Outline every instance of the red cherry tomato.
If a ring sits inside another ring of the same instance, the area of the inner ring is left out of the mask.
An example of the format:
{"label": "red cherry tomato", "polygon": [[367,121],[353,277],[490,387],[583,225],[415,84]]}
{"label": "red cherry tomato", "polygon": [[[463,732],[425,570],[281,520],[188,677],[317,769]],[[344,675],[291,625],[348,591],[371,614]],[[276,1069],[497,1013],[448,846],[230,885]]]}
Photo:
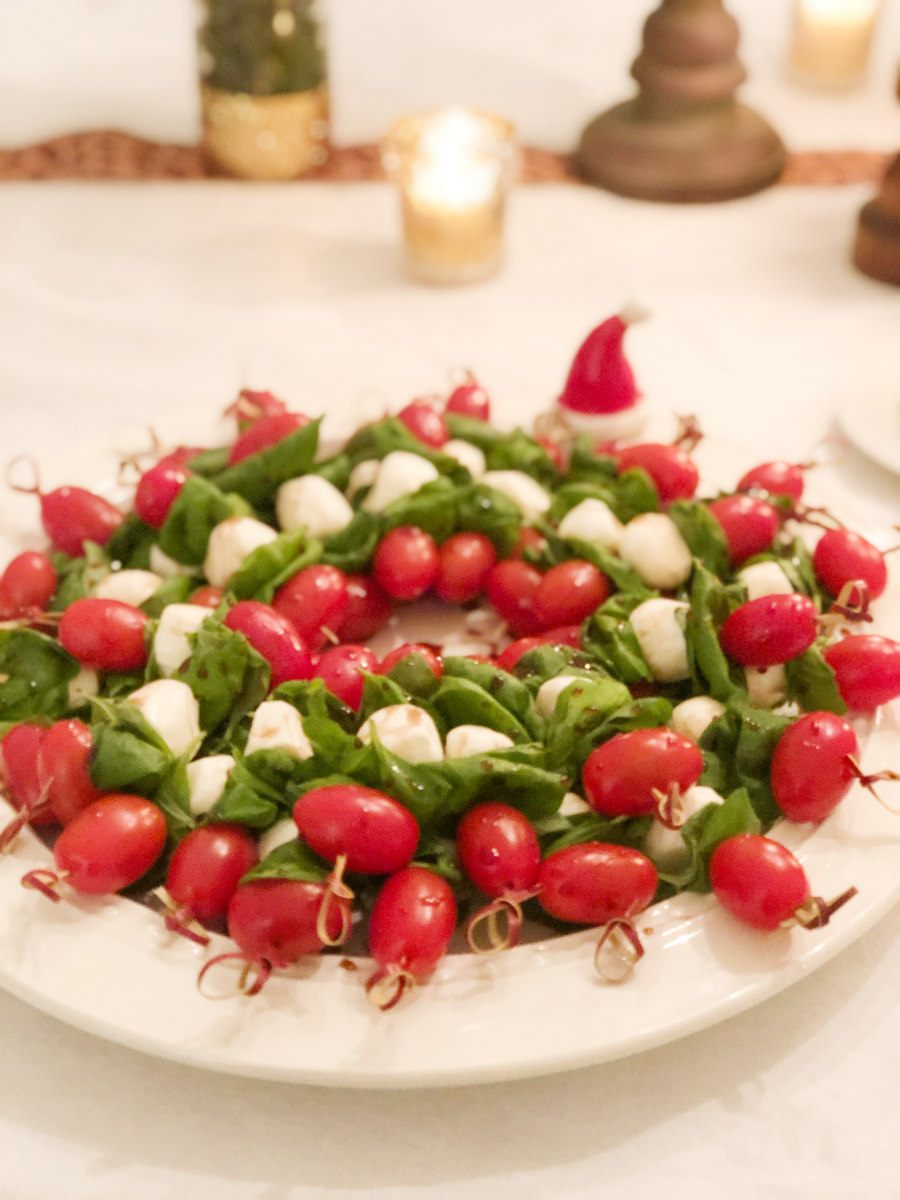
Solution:
{"label": "red cherry tomato", "polygon": [[487,801],[468,810],[459,823],[456,834],[456,844],[460,862],[469,879],[488,896],[497,898],[517,893],[533,892],[537,885],[541,859],[539,842],[534,828],[522,813],[507,805]]}
{"label": "red cherry tomato", "polygon": [[327,689],[349,707],[358,710],[362,701],[364,681],[362,672],[373,673],[378,670],[378,660],[374,652],[364,645],[344,644],[330,648],[322,653],[315,668],[315,675],[323,680]]}
{"label": "red cherry tomato", "polygon": [[478,384],[473,376],[469,375],[466,381],[454,389],[446,403],[446,412],[469,417],[487,422],[490,418],[490,399],[485,390]]}
{"label": "red cherry tomato", "polygon": [[728,544],[731,567],[736,567],[748,559],[770,548],[777,534],[780,525],[778,511],[770,504],[756,496],[742,495],[731,495],[712,501],[707,506],[722,528]]}
{"label": "red cherry tomato", "polygon": [[138,517],[153,528],[158,530],[163,525],[171,507],[189,476],[190,472],[183,466],[169,462],[157,464],[144,473],[138,483],[134,499],[134,510]]}
{"label": "red cherry tomato", "polygon": [[651,478],[655,485],[661,502],[665,504],[678,499],[688,499],[694,495],[699,481],[699,472],[696,465],[687,453],[677,445],[667,445],[655,443],[644,443],[626,446],[617,453],[617,468],[620,473],[635,467],[642,468]]}
{"label": "red cherry tomato", "polygon": [[773,795],[780,809],[791,820],[799,822],[821,822],[832,812],[847,793],[858,776],[848,759],[859,752],[857,738],[851,726],[837,715],[826,712],[812,712],[802,716],[783,733],[775,748],[770,767],[770,779]]}
{"label": "red cherry tomato", "polygon": [[153,866],[163,851],[166,840],[166,823],[162,812],[156,805],[140,796],[124,794],[109,794],[95,801],[75,816],[63,830],[54,846],[54,858],[59,871],[67,873],[67,880],[77,891],[88,894],[104,894],[117,892],[135,882]]}
{"label": "red cherry tomato", "polygon": [[824,652],[824,658],[835,673],[836,682],[841,696],[850,709],[857,711],[870,711],[900,696],[900,643],[879,635],[853,635],[829,646]]}
{"label": "red cherry tomato", "polygon": [[427,402],[417,399],[402,409],[398,414],[398,418],[419,441],[435,449],[440,449],[449,439],[449,433],[443,415]]}
{"label": "red cherry tomato", "polygon": [[339,569],[327,564],[314,564],[298,572],[277,591],[271,605],[291,621],[297,632],[311,649],[318,650],[329,640],[327,631],[334,632],[341,627],[348,605],[347,578]]}
{"label": "red cherry tomato", "polygon": [[685,738],[665,728],[647,728],[621,733],[592,750],[584,764],[583,777],[587,800],[595,810],[608,816],[635,816],[655,812],[658,806],[656,791],[668,795],[676,786],[682,794],[697,783],[703,769],[703,757],[697,746]]}
{"label": "red cherry tomato", "polygon": [[58,629],[59,643],[82,664],[102,671],[119,672],[139,669],[146,665],[148,655],[145,643],[145,630],[149,617],[140,609],[116,600],[87,597],[74,601],[63,614]]}
{"label": "red cherry tomato", "polygon": [[818,629],[818,614],[812,600],[799,594],[781,594],[763,597],[744,603],[731,613],[720,628],[719,635],[721,647],[727,656],[741,665],[761,668],[785,662],[803,653],[815,642]]}
{"label": "red cherry tomato", "polygon": [[588,561],[573,559],[553,566],[543,576],[534,597],[534,608],[543,626],[559,626],[577,624],[593,613],[610,595],[610,585],[608,579],[598,568]]}
{"label": "red cherry tomato", "polygon": [[92,735],[89,727],[77,719],[65,719],[57,722],[48,730],[41,742],[38,757],[38,775],[56,820],[65,826],[88,805],[101,798],[102,793],[93,785],[89,773],[89,763],[92,744]]}
{"label": "red cherry tomato", "polygon": [[837,596],[847,582],[863,581],[867,586],[870,598],[874,600],[881,596],[887,586],[887,568],[884,556],[875,546],[860,535],[845,529],[833,529],[825,532],[818,542],[813,553],[813,564],[817,578],[832,596]]}
{"label": "red cherry tomato", "polygon": [[268,391],[260,391],[246,388],[241,390],[236,400],[226,411],[225,416],[235,416],[240,433],[264,417],[285,413],[287,409],[285,402]]}
{"label": "red cherry tomato", "polygon": [[0,576],[0,620],[6,621],[46,611],[57,587],[57,576],[51,560],[45,555],[35,551],[25,551],[14,557]]}
{"label": "red cherry tomato", "polygon": [[42,782],[38,769],[40,749],[48,731],[46,727],[30,722],[22,722],[12,727],[0,741],[0,779],[15,808],[26,811],[36,807],[42,798]]}
{"label": "red cherry tomato", "polygon": [[710,857],[709,872],[713,891],[720,903],[740,921],[760,930],[773,931],[790,918],[810,895],[809,885],[802,867],[793,854],[778,842],[758,835],[742,834],[722,841]]}
{"label": "red cherry tomato", "polygon": [[293,808],[293,816],[301,836],[316,853],[332,863],[341,855],[346,855],[346,871],[368,874],[390,874],[407,865],[414,855],[419,837],[418,823],[412,813],[397,800],[372,788],[353,784],[336,784],[312,789],[299,797]]}
{"label": "red cherry tomato", "polygon": [[81,556],[84,552],[84,543],[90,541],[102,546],[107,543],[124,518],[123,513],[106,499],[83,488],[63,486],[45,494],[39,494],[42,525],[55,549],[73,557]]}
{"label": "red cherry tomato", "polygon": [[626,919],[636,915],[649,905],[655,894],[658,881],[657,872],[650,860],[638,851],[619,845],[591,842],[563,848],[549,855],[540,866],[538,898],[543,908],[559,920],[586,925],[603,925],[615,919]]}
{"label": "red cherry tomato", "polygon": [[432,585],[437,577],[439,569],[439,559],[438,550],[433,538],[426,532],[414,526],[403,526],[390,530],[379,542],[373,558],[373,568],[376,581],[386,594],[393,599],[408,601],[421,597]]}
{"label": "red cherry tomato", "polygon": [[310,653],[302,637],[298,634],[291,621],[279,611],[258,601],[246,600],[237,603],[228,611],[223,622],[226,627],[242,634],[250,644],[269,664],[271,669],[270,686],[274,688],[287,681],[297,679],[310,679],[313,675],[313,665]]}
{"label": "red cherry tomato", "polygon": [[232,823],[212,823],[194,828],[180,841],[172,856],[165,883],[166,890],[178,906],[184,919],[194,918],[202,922],[212,921],[225,915],[230,900],[241,879],[258,861],[257,842],[243,826]]}
{"label": "red cherry tomato", "polygon": [[208,608],[214,610],[219,606],[224,596],[224,589],[210,585],[205,585],[200,587],[190,595],[188,602],[196,606]]}
{"label": "red cherry tomato", "polygon": [[483,591],[490,571],[497,559],[496,549],[489,538],[476,532],[460,532],[449,537],[439,548],[439,571],[434,586],[435,593],[445,602],[460,604],[476,599]]}
{"label": "red cherry tomato", "polygon": [[385,882],[372,908],[369,927],[369,949],[381,970],[391,973],[405,972],[418,982],[431,974],[448,947],[456,925],[457,907],[453,893],[447,881],[427,868],[408,866],[393,875]]}
{"label": "red cherry tomato", "polygon": [[796,503],[801,499],[805,483],[803,466],[781,460],[763,463],[745,473],[739,481],[737,487],[737,491],[760,491],[777,496],[788,496]]}
{"label": "red cherry tomato", "polygon": [[[320,952],[324,944],[317,931],[319,912],[327,891],[326,884],[302,881],[275,879],[258,879],[240,885],[234,892],[228,905],[227,924],[229,934],[244,955],[251,960],[264,959],[275,968],[284,968],[303,956]],[[324,925],[330,939],[338,939],[349,916],[347,901],[333,896]]]}
{"label": "red cherry tomato", "polygon": [[443,662],[439,654],[428,645],[417,643],[404,643],[391,651],[382,659],[377,669],[380,674],[387,675],[399,662],[413,654],[419,655],[436,679],[440,679],[443,674]]}
{"label": "red cherry tomato", "polygon": [[547,546],[546,539],[537,530],[530,527],[522,527],[516,544],[507,558],[514,559],[521,559],[525,551],[529,550],[541,553]]}
{"label": "red cherry tomato", "polygon": [[233,465],[282,441],[297,430],[303,428],[310,423],[310,419],[303,414],[278,411],[259,419],[242,432],[231,448],[229,455],[229,464]]}
{"label": "red cherry tomato", "polygon": [[346,580],[348,603],[339,627],[336,632],[342,641],[355,643],[361,642],[373,636],[386,624],[392,613],[391,602],[373,578],[363,575],[347,575]]}
{"label": "red cherry tomato", "polygon": [[487,581],[487,597],[492,606],[508,625],[515,637],[531,636],[541,631],[543,623],[536,609],[536,596],[543,577],[538,569],[519,559],[509,559],[497,563],[490,571]]}

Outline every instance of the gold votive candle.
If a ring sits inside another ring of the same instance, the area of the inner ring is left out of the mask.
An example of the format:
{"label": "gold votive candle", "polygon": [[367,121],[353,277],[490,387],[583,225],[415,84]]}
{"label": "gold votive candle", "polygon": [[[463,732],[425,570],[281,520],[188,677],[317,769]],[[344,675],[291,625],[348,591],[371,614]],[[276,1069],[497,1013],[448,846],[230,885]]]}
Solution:
{"label": "gold votive candle", "polygon": [[498,271],[503,255],[503,236],[506,201],[517,160],[513,125],[499,117],[463,108],[449,108],[404,117],[392,127],[382,145],[382,160],[388,176],[398,184],[401,201],[405,255],[410,273],[421,281],[439,284],[469,283],[485,278]]}
{"label": "gold votive candle", "polygon": [[790,56],[791,73],[800,82],[826,88],[850,88],[861,82],[866,70],[881,0],[795,0],[793,35]]}

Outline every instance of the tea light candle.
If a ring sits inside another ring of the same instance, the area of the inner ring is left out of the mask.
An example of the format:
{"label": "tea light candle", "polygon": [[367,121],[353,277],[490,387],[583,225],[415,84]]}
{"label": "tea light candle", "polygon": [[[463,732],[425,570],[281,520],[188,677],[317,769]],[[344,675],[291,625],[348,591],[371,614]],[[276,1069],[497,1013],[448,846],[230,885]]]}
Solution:
{"label": "tea light candle", "polygon": [[881,0],[796,0],[794,15],[794,31],[790,60],[792,74],[801,82],[832,88],[850,87],[860,82],[864,75]]}
{"label": "tea light candle", "polygon": [[382,159],[388,176],[398,184],[401,197],[405,252],[412,276],[427,282],[447,284],[472,282],[492,275],[502,261],[505,204],[516,158],[513,127],[501,118],[460,108],[450,108],[403,118],[394,125],[382,145]]}

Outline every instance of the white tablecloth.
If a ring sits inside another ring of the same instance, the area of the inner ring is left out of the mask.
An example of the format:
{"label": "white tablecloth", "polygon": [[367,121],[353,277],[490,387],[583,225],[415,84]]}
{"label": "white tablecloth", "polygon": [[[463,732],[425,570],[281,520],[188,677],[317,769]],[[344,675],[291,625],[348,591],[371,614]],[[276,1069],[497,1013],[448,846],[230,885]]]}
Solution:
{"label": "white tablecloth", "polygon": [[[387,185],[8,185],[0,190],[0,361],[4,458],[31,451],[46,469],[45,486],[62,481],[79,445],[105,446],[127,426],[187,427],[224,407],[240,384],[272,388],[303,409],[355,416],[445,388],[449,368],[471,365],[492,393],[500,421],[540,409],[558,390],[578,341],[595,323],[634,298],[654,315],[627,335],[635,371],[654,409],[696,413],[709,434],[744,447],[749,456],[802,458],[848,409],[891,428],[897,400],[897,292],[855,273],[847,259],[857,211],[871,189],[778,189],[729,205],[685,209],[636,204],[577,187],[534,187],[513,197],[505,271],[479,287],[439,290],[408,284],[400,266],[396,199]],[[318,1196],[522,1198],[667,1195],[682,1200],[756,1200],[757,1196],[881,1200],[898,1195],[898,964],[895,910],[835,961],[754,1010],[682,1041],[618,1062],[545,1079],[425,1093],[344,1093],[222,1077],[144,1057],[67,1027],[0,993],[0,1197],[4,1200],[154,1200],[187,1194],[197,1200],[310,1200]],[[838,463],[817,473],[817,484],[882,533],[897,518],[898,480],[850,447]]]}

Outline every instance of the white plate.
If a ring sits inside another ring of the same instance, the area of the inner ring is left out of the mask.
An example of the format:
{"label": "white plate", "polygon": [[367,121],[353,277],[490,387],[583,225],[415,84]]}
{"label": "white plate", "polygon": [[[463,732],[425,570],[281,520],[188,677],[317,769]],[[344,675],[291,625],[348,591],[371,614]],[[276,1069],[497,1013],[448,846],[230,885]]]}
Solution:
{"label": "white plate", "polygon": [[847,402],[837,414],[843,433],[853,445],[868,457],[895,475],[900,475],[900,397],[889,388],[866,395],[862,398],[854,397],[852,403]]}
{"label": "white plate", "polygon": [[[329,1086],[377,1088],[436,1086],[529,1077],[617,1058],[679,1038],[749,1008],[810,973],[867,931],[900,897],[897,867],[898,821],[858,787],[820,827],[781,825],[778,836],[797,850],[816,893],[831,898],[854,884],[860,892],[824,930],[759,934],[735,922],[709,898],[683,895],[650,910],[640,919],[647,952],[631,979],[618,987],[602,984],[591,966],[597,934],[589,931],[522,946],[489,960],[464,954],[444,959],[432,980],[387,1014],[376,1010],[364,998],[367,960],[354,960],[349,971],[337,957],[318,957],[289,972],[275,973],[259,996],[209,1000],[198,993],[194,980],[206,955],[231,945],[219,938],[208,953],[166,932],[151,911],[120,898],[71,897],[56,905],[19,886],[24,871],[51,862],[48,850],[27,831],[0,861],[0,985],[36,1007],[105,1038],[164,1058],[234,1074]],[[900,725],[900,706],[895,701],[865,733],[863,765],[874,770],[891,762]],[[13,534],[0,538],[3,562],[22,540],[17,532],[34,526],[34,500],[16,496],[4,512]],[[707,446],[699,457],[711,465],[706,475],[728,482],[749,465],[731,449]],[[896,621],[898,584],[895,573],[880,610]],[[72,478],[98,479],[97,462],[70,467]]]}

